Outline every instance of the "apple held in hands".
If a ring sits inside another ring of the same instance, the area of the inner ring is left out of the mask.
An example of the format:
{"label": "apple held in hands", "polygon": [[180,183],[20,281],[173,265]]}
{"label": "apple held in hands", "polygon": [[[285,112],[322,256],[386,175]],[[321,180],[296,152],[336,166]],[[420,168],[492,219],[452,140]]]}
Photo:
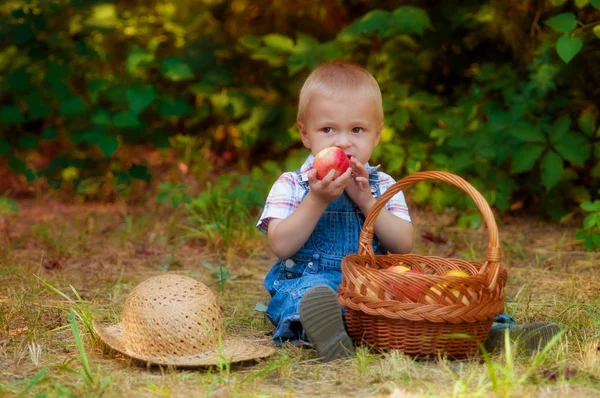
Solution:
{"label": "apple held in hands", "polygon": [[333,177],[334,180],[346,171],[350,166],[349,156],[341,149],[337,147],[327,147],[319,152],[315,157],[313,166],[317,173],[317,178],[320,180],[324,178],[332,169],[336,171]]}

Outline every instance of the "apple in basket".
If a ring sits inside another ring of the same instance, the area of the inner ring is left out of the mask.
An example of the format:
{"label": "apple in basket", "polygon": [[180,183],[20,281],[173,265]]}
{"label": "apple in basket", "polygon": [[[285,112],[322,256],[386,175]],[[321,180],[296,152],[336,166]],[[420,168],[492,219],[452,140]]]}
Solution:
{"label": "apple in basket", "polygon": [[[423,274],[423,272],[417,270],[411,269],[405,266],[397,265],[398,266],[387,267],[388,270],[393,272],[402,273],[406,272],[408,273]],[[407,285],[407,289],[413,291],[416,295],[420,295],[423,289],[412,285]],[[396,294],[386,293],[386,298],[391,299],[395,298]],[[399,287],[392,284],[389,286],[394,290],[399,290]]]}
{"label": "apple in basket", "polygon": [[[464,277],[462,278],[470,276],[465,272],[461,270],[448,270],[443,276]],[[466,295],[462,295],[461,302],[465,305],[470,305],[470,298],[477,298],[476,297],[475,292],[471,291],[471,289],[467,288],[468,293],[471,297],[467,297]],[[437,296],[441,296],[440,285],[435,285],[429,289],[437,295]],[[439,303],[439,299],[434,299],[428,296],[427,295],[425,301],[430,304]],[[452,289],[451,291],[457,299],[461,294],[460,290]],[[443,283],[441,286],[446,286]]]}
{"label": "apple in basket", "polygon": [[[359,276],[357,276],[357,283],[355,288],[357,293],[360,293],[361,291],[361,287],[364,283],[365,285],[365,279]],[[377,298],[377,293],[373,290],[367,286],[366,287],[366,294],[369,296]]]}
{"label": "apple in basket", "polygon": [[320,180],[324,178],[332,169],[335,171],[333,179],[335,179],[346,171],[350,166],[349,156],[341,149],[337,147],[327,147],[319,152],[315,157],[313,165],[317,172],[317,178]]}

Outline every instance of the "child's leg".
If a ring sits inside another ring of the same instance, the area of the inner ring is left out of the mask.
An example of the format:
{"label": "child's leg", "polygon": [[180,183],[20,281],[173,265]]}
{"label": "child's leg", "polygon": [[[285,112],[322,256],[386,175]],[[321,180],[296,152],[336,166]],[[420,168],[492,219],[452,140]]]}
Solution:
{"label": "child's leg", "polygon": [[[267,307],[266,314],[269,319],[276,327],[272,338],[276,344],[282,345],[286,342],[294,344],[312,345],[314,342],[309,342],[304,335],[304,326],[301,320],[300,309],[300,304],[307,291],[316,286],[329,286],[330,288],[337,287],[337,283],[318,275],[312,275],[308,274],[296,279],[287,280],[283,283],[277,284],[278,288],[272,298]],[[340,307],[335,296],[338,311],[339,313]]]}
{"label": "child's leg", "polygon": [[307,290],[300,303],[300,318],[308,339],[314,345],[318,355],[323,361],[328,361],[349,356],[354,355],[354,350],[351,339],[346,332],[344,325],[342,314],[342,310],[334,290],[329,285],[319,285]]}

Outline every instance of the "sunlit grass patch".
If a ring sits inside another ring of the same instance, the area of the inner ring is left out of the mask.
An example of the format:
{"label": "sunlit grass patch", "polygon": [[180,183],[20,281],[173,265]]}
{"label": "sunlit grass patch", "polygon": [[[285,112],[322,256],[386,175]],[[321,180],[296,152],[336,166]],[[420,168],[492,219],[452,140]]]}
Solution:
{"label": "sunlit grass patch", "polygon": [[[595,396],[600,392],[599,341],[600,306],[597,290],[600,274],[586,263],[595,260],[592,254],[574,255],[568,239],[557,245],[564,231],[546,231],[545,243],[534,243],[540,234],[527,234],[528,229],[540,228],[537,224],[523,224],[501,233],[509,245],[511,233],[521,240],[504,251],[510,278],[506,289],[506,309],[521,322],[552,320],[565,327],[565,334],[556,344],[536,355],[525,355],[511,344],[511,351],[493,352],[486,361],[484,356],[458,361],[443,356],[426,360],[416,359],[396,351],[380,353],[359,346],[354,357],[329,363],[319,362],[313,349],[289,345],[278,349],[274,355],[261,361],[189,370],[146,368],[108,350],[88,329],[89,319],[119,321],[125,298],[137,284],[148,277],[169,272],[181,273],[199,279],[216,293],[223,308],[228,335],[268,338],[274,328],[262,313],[254,310],[257,302],[268,303],[268,294],[262,285],[264,276],[275,260],[268,250],[265,239],[240,241],[253,250],[250,255],[239,245],[228,254],[222,243],[213,248],[182,236],[181,225],[192,225],[184,209],[155,212],[129,208],[98,214],[57,213],[47,220],[37,221],[52,231],[66,231],[59,256],[57,246],[43,241],[32,229],[28,217],[26,227],[11,222],[10,245],[0,247],[0,396],[99,396],[100,390],[103,397],[138,396],[208,396],[253,397],[307,396],[446,397]],[[440,232],[448,238],[448,244],[432,244],[418,239],[415,252],[446,257],[469,256],[479,260],[484,255],[487,243],[485,234],[457,229],[428,228]],[[60,267],[44,268],[44,260],[60,258]]]}

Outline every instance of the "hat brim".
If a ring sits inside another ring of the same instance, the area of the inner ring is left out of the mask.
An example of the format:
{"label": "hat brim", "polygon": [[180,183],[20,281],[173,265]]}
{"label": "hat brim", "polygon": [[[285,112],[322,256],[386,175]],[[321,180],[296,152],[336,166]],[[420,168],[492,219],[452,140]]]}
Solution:
{"label": "hat brim", "polygon": [[186,367],[198,367],[216,365],[220,363],[230,363],[254,360],[267,357],[271,355],[275,352],[275,346],[266,342],[265,340],[254,340],[228,337],[220,348],[216,350],[191,355],[181,356],[170,356],[152,357],[138,354],[127,349],[124,342],[125,340],[124,332],[122,323],[114,324],[104,324],[94,321],[93,328],[101,340],[112,349],[132,359],[152,365],[163,366]]}

